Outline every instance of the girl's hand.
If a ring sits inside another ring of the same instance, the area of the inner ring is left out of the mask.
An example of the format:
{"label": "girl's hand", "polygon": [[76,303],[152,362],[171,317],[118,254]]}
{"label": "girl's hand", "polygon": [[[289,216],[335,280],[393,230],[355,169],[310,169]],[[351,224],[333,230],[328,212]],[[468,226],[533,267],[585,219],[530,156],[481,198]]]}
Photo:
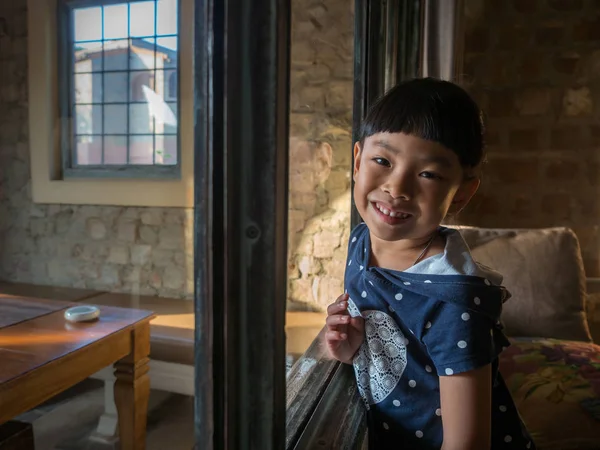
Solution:
{"label": "girl's hand", "polygon": [[364,319],[361,317],[351,317],[347,311],[349,298],[348,294],[343,294],[332,304],[328,306],[326,324],[327,330],[325,334],[325,345],[328,352],[331,357],[344,363],[351,364],[354,356],[364,341]]}

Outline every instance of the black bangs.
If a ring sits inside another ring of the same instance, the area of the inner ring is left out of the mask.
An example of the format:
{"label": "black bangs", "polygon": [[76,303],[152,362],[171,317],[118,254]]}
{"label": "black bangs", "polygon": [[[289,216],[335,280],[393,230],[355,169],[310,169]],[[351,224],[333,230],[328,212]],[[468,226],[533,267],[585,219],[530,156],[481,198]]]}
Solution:
{"label": "black bangs", "polygon": [[400,84],[391,89],[371,107],[361,127],[360,142],[364,144],[365,139],[378,133],[403,133],[412,135],[441,144],[456,153],[463,167],[476,167],[484,161],[483,136],[484,129],[481,110],[465,90],[450,82],[429,78],[422,78],[408,81]]}

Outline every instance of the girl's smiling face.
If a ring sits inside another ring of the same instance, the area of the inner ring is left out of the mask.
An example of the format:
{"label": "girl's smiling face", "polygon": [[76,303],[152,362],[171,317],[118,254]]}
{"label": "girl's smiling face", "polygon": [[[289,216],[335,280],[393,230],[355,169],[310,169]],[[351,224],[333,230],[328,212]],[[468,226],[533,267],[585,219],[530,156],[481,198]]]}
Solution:
{"label": "girl's smiling face", "polygon": [[467,178],[456,154],[441,144],[404,133],[377,133],[365,139],[362,148],[358,142],[354,149],[354,201],[361,216],[374,236],[384,241],[396,241],[406,239],[418,239],[432,234],[449,212],[458,212],[467,204],[479,185],[479,179],[475,177]]}

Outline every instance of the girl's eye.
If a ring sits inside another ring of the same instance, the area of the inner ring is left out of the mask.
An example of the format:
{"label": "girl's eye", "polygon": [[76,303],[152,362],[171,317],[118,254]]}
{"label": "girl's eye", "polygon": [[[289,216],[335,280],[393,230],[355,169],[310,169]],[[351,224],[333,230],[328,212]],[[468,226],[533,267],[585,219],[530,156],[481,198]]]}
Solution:
{"label": "girl's eye", "polygon": [[435,173],[427,171],[420,173],[420,175],[421,177],[429,179],[435,179],[439,180],[443,178],[442,177]]}
{"label": "girl's eye", "polygon": [[391,167],[391,165],[389,161],[384,158],[379,157],[372,159],[378,164],[387,167]]}

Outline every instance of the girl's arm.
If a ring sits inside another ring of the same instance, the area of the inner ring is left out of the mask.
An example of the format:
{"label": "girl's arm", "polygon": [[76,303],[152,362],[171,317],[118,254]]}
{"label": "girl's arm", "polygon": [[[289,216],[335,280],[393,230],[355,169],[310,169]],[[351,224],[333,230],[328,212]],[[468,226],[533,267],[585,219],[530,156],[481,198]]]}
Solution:
{"label": "girl's arm", "polygon": [[491,365],[489,364],[478,369],[450,376],[440,376],[441,415],[443,426],[443,444],[441,450],[474,450],[491,449]]}

